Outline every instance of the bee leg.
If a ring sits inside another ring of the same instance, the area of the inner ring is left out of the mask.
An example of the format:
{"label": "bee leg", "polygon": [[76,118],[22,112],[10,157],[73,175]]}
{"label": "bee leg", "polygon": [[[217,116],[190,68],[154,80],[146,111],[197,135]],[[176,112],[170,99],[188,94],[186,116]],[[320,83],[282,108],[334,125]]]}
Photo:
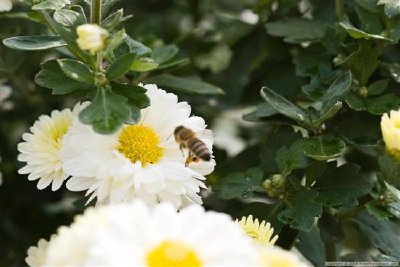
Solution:
{"label": "bee leg", "polygon": [[185,167],[189,167],[187,166],[193,161],[193,157],[191,152],[189,151],[188,157],[186,159],[185,163]]}
{"label": "bee leg", "polygon": [[183,157],[185,157],[184,151],[182,150],[186,147],[185,146],[184,144],[180,144],[179,148],[181,152]]}

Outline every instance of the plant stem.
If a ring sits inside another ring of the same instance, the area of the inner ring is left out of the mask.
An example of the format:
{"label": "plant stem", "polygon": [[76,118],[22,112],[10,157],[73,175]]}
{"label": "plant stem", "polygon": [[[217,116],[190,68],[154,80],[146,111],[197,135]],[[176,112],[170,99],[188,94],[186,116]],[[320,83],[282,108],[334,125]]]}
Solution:
{"label": "plant stem", "polygon": [[102,12],[102,1],[100,0],[92,0],[91,7],[91,14],[90,19],[91,23],[94,23],[99,25],[101,24]]}
{"label": "plant stem", "polygon": [[344,12],[344,1],[342,0],[335,0],[335,11],[337,19],[340,20],[342,19]]}
{"label": "plant stem", "polygon": [[[102,0],[92,0],[91,5],[91,10],[90,19],[91,23],[99,25],[101,24],[102,14]],[[98,54],[97,52],[96,63],[96,70],[99,72],[103,71],[102,70],[102,66],[103,56],[101,52],[99,52]]]}
{"label": "plant stem", "polygon": [[58,33],[55,26],[53,21],[51,17],[50,16],[47,11],[41,11],[41,12],[43,16],[46,21],[46,22],[50,29],[53,33],[58,34]]}
{"label": "plant stem", "polygon": [[326,261],[336,261],[336,250],[335,243],[331,242],[325,242],[325,249]]}

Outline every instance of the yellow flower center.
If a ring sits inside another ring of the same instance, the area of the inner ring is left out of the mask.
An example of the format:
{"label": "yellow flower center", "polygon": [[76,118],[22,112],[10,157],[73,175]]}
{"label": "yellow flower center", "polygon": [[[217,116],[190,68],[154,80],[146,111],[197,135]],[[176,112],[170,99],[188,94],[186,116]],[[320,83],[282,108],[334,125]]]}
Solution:
{"label": "yellow flower center", "polygon": [[45,133],[44,135],[48,137],[47,141],[52,143],[52,145],[58,150],[61,148],[62,144],[62,140],[63,136],[67,133],[69,127],[70,127],[72,120],[72,115],[65,113],[66,114],[62,114],[59,118],[53,120],[55,121],[47,127],[44,132]]}
{"label": "yellow flower center", "polygon": [[202,265],[195,251],[194,251],[183,243],[179,241],[164,241],[148,253],[146,258],[146,262],[148,267],[201,267]]}
{"label": "yellow flower center", "polygon": [[163,154],[163,149],[160,145],[159,137],[154,130],[150,127],[143,125],[130,125],[123,128],[119,136],[119,144],[117,150],[120,152],[133,163],[140,161],[142,164],[144,166],[150,163],[153,164],[158,162],[162,158]]}

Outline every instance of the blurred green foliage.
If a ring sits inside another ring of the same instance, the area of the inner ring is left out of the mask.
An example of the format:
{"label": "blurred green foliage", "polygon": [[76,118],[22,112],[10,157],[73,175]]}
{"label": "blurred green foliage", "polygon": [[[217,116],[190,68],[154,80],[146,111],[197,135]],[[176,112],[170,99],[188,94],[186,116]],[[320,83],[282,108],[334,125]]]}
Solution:
{"label": "blurred green foliage", "polygon": [[[277,244],[288,249],[295,246],[315,265],[322,266],[325,259],[362,260],[400,260],[399,210],[400,164],[385,152],[380,133],[380,115],[400,106],[400,51],[397,44],[400,38],[400,9],[390,1],[376,0],[329,1],[319,0],[195,0],[189,1],[167,0],[129,1],[109,5],[110,12],[122,8],[124,15],[134,15],[123,22],[127,34],[153,51],[150,57],[140,57],[128,78],[136,81],[155,82],[163,88],[173,91],[192,105],[193,113],[204,117],[209,125],[218,126],[220,117],[229,112],[241,114],[234,121],[239,136],[245,143],[245,147],[238,155],[229,155],[222,147],[214,149],[218,167],[207,179],[213,192],[204,198],[205,208],[224,212],[236,217],[249,214],[271,222],[280,236]],[[10,100],[15,104],[12,110],[0,110],[0,167],[4,181],[0,188],[0,266],[23,266],[27,248],[35,244],[39,238],[48,238],[60,225],[69,224],[74,215],[85,209],[80,195],[63,190],[52,192],[49,188],[41,191],[24,176],[18,175],[17,146],[21,135],[42,114],[71,105],[87,95],[79,89],[64,97],[44,87],[50,87],[33,78],[41,69],[40,62],[67,55],[64,50],[22,52],[0,45],[0,78],[13,88]],[[21,35],[49,35],[41,15],[30,11],[30,7],[23,3],[16,3],[11,13],[0,13],[0,39]],[[224,95],[192,94],[197,91],[213,92],[223,88]],[[49,67],[42,67],[42,72],[55,70]],[[85,2],[76,1],[87,9]],[[252,112],[245,112],[246,108],[252,107]]]}

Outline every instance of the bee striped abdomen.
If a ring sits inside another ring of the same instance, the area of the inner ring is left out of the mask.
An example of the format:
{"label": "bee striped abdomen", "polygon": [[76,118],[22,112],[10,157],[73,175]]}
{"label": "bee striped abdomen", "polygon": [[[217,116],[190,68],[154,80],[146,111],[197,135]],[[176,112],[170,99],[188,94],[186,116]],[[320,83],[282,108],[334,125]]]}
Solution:
{"label": "bee striped abdomen", "polygon": [[197,138],[192,138],[187,142],[187,146],[192,153],[199,158],[205,161],[207,161],[211,160],[211,154],[209,150],[204,142]]}

